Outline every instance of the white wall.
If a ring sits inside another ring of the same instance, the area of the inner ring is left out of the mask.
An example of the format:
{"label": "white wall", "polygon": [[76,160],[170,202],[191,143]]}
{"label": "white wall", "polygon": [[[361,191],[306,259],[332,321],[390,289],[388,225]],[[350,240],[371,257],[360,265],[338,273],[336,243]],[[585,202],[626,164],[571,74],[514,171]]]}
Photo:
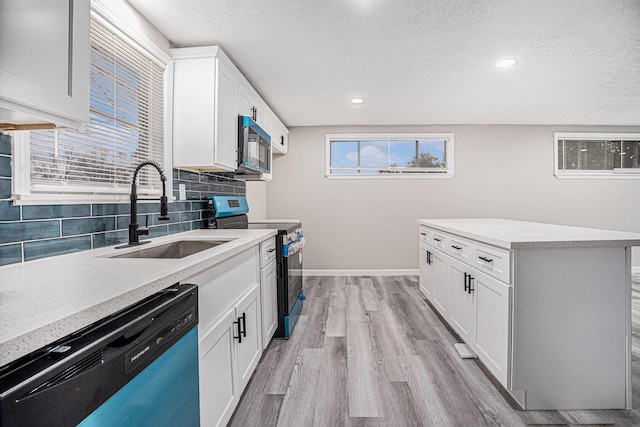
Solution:
{"label": "white wall", "polygon": [[[418,231],[416,220],[421,218],[468,217],[497,217],[521,220],[640,232],[640,180],[559,180],[553,176],[553,131],[599,131],[640,132],[640,127],[627,127],[486,126],[450,126],[302,127],[290,129],[288,154],[279,159],[273,181],[267,184],[267,211],[270,218],[285,217],[300,217],[309,243],[305,249],[305,269],[345,270],[418,269]],[[396,180],[330,180],[325,177],[325,134],[357,132],[455,132],[455,175],[452,179]],[[633,265],[640,265],[640,257],[636,257]]]}
{"label": "white wall", "polygon": [[250,209],[248,215],[250,221],[254,221],[267,218],[267,205],[266,187],[267,183],[263,181],[246,181],[246,192],[247,202]]}

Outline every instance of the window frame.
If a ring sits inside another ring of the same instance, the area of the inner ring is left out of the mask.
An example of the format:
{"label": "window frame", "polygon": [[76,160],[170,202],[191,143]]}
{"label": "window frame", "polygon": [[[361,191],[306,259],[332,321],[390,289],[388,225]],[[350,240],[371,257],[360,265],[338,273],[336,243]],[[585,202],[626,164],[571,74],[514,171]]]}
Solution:
{"label": "window frame", "polygon": [[[15,131],[11,133],[13,141],[12,182],[12,198],[15,205],[67,204],[82,203],[113,203],[128,202],[130,189],[119,187],[105,192],[106,186],[101,186],[98,192],[92,185],[67,187],[66,182],[55,185],[38,186],[34,184],[32,189],[31,178],[30,136],[29,131]],[[168,199],[173,202],[172,143],[171,104],[172,100],[171,88],[173,79],[173,64],[170,56],[146,37],[131,26],[99,1],[92,1],[91,19],[96,20],[141,53],[150,59],[165,67],[163,82],[164,97],[163,118],[164,169],[167,180],[165,184],[168,191]],[[160,196],[162,187],[158,185],[154,191],[146,191],[142,188],[137,189],[139,194],[147,196]]]}
{"label": "window frame", "polygon": [[[325,134],[325,177],[329,179],[335,179],[339,180],[350,179],[447,179],[451,178],[455,175],[454,164],[454,133],[429,133],[422,132],[420,133],[356,133],[334,134]],[[445,163],[446,167],[445,171],[438,171],[425,169],[419,170],[418,168],[415,172],[403,173],[358,174],[332,174],[331,170],[337,168],[331,166],[331,143],[338,141],[361,141],[396,140],[400,141],[413,140],[420,140],[423,139],[445,139]]]}
{"label": "window frame", "polygon": [[566,170],[559,168],[559,140],[588,141],[640,141],[640,133],[620,133],[598,132],[594,133],[582,132],[554,132],[554,176],[559,179],[640,179],[640,169],[621,168],[609,170]]}

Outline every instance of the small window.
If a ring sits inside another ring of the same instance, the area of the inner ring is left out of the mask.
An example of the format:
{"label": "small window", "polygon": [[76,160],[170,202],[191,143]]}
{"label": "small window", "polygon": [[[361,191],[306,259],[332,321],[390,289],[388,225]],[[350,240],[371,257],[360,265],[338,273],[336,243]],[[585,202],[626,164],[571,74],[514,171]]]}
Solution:
{"label": "small window", "polygon": [[555,133],[555,175],[559,178],[631,178],[640,179],[640,134],[602,133]]}
{"label": "small window", "polygon": [[[15,133],[17,165],[29,164],[31,169],[16,173],[15,198],[21,203],[37,203],[77,200],[115,201],[126,200],[130,189],[132,175],[137,165],[146,160],[153,160],[168,169],[171,163],[167,161],[170,150],[164,140],[164,83],[166,63],[170,60],[166,55],[159,58],[158,53],[145,50],[140,44],[94,13],[92,17],[90,35],[91,53],[90,76],[90,120],[82,129],[77,131],[63,128]],[[139,175],[139,194],[154,195],[161,193],[161,183],[154,169],[146,168]],[[171,170],[164,171],[171,178]]]}
{"label": "small window", "polygon": [[326,134],[326,176],[333,179],[382,178],[447,178],[453,176],[453,134]]}

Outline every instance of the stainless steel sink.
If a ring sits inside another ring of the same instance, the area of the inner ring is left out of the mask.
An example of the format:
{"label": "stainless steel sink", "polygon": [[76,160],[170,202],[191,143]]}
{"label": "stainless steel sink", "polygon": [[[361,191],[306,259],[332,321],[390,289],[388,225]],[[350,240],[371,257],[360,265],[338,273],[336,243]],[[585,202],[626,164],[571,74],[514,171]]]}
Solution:
{"label": "stainless steel sink", "polygon": [[111,258],[161,258],[180,259],[194,254],[229,242],[231,240],[181,240],[153,247],[146,248],[119,255],[111,256]]}

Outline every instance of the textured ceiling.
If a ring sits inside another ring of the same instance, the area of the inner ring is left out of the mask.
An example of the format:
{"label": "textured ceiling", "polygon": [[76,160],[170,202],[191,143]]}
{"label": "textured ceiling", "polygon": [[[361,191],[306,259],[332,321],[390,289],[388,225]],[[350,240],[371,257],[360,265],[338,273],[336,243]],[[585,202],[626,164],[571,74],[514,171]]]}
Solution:
{"label": "textured ceiling", "polygon": [[[254,1],[242,0],[128,0],[132,5],[165,35],[175,47],[220,45],[287,126],[376,124],[497,124],[640,125],[640,0],[628,0],[304,0]],[[497,70],[495,62],[507,56],[518,59],[517,67]],[[354,96],[365,98],[365,104],[354,106],[347,101]]]}

